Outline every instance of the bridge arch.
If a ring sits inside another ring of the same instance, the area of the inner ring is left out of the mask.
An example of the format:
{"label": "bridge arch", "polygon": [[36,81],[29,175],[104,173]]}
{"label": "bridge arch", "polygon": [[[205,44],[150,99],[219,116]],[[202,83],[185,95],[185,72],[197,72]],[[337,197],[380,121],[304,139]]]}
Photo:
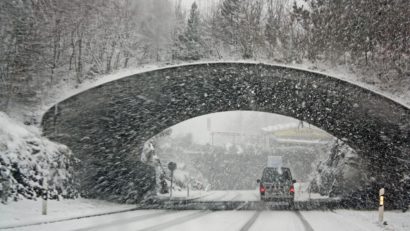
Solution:
{"label": "bridge arch", "polygon": [[[152,170],[138,161],[138,153],[132,152],[136,147],[142,148],[144,142],[164,129],[191,118],[217,112],[241,110],[266,112],[289,116],[309,123],[344,141],[368,162],[367,167],[377,179],[384,181],[398,180],[399,174],[409,170],[410,132],[410,110],[402,105],[367,89],[326,75],[272,65],[241,63],[211,63],[178,66],[141,73],[103,84],[71,97],[50,108],[43,117],[42,122],[43,131],[46,136],[70,147],[77,156],[93,168],[84,170],[86,176],[83,183],[91,194],[104,198],[119,198],[133,187],[137,187],[139,196],[152,187]],[[109,165],[112,171],[102,170],[101,165]]]}

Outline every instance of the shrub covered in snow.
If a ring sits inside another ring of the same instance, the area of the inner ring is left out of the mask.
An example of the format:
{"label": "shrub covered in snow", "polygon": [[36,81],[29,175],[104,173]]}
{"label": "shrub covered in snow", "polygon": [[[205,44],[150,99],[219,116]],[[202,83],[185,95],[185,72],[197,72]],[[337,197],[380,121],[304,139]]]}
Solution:
{"label": "shrub covered in snow", "polygon": [[320,193],[321,195],[338,196],[347,195],[355,191],[363,189],[369,181],[368,177],[362,164],[361,159],[354,150],[340,140],[336,140],[332,145],[328,159],[318,165],[316,174],[310,185],[312,192]]}
{"label": "shrub covered in snow", "polygon": [[[4,113],[0,111],[0,167],[1,171],[0,180],[0,191],[4,201],[6,197],[16,200],[22,197],[33,199],[42,195],[46,186],[51,198],[56,198],[59,196],[70,198],[75,197],[77,193],[75,180],[73,174],[73,165],[76,161],[70,150],[66,146],[52,142],[42,136],[38,129],[21,124],[11,119]],[[45,179],[47,179],[47,184],[44,183]]]}

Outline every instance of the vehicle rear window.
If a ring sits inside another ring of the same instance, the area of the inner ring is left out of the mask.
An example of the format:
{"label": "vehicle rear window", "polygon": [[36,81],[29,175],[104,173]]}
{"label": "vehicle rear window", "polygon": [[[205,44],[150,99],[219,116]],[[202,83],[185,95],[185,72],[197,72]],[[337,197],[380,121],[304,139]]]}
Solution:
{"label": "vehicle rear window", "polygon": [[282,182],[280,183],[290,182],[292,179],[292,177],[289,169],[287,168],[282,168],[281,167],[280,172],[278,168],[265,168],[263,172],[262,179],[263,182]]}

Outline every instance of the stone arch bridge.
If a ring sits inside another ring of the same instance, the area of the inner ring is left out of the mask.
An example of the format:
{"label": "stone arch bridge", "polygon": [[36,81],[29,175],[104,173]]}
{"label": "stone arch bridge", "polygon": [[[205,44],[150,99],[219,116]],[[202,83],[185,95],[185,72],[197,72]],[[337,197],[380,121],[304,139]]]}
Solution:
{"label": "stone arch bridge", "polygon": [[358,152],[366,164],[365,168],[380,182],[398,183],[402,174],[409,173],[410,153],[410,109],[381,95],[353,84],[326,75],[295,69],[271,65],[240,63],[210,63],[208,64],[194,64],[165,68],[133,75],[98,86],[71,97],[55,105],[46,112],[42,120],[43,134],[53,140],[67,145],[82,162],[82,189],[91,196],[107,199],[136,200],[153,187],[154,178],[152,168],[140,162],[137,150],[141,150],[144,142],[165,129],[190,118],[216,112],[243,110],[267,112],[284,115],[308,122],[341,139]]}

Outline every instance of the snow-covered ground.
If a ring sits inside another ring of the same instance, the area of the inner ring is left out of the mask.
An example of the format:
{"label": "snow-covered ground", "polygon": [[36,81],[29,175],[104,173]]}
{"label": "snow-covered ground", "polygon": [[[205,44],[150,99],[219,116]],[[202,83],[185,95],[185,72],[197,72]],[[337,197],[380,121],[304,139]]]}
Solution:
{"label": "snow-covered ground", "polygon": [[389,211],[385,212],[385,220],[388,225],[378,225],[378,211],[363,211],[341,210],[337,210],[335,211],[302,211],[301,213],[307,222],[311,225],[312,229],[316,231],[325,230],[330,230],[334,231],[343,230],[364,230],[368,231],[383,230],[406,231],[410,230],[410,213],[404,213],[396,211]]}
{"label": "snow-covered ground", "polygon": [[[188,196],[188,193],[186,189],[181,189],[183,190],[174,190],[172,193],[172,199],[177,200],[191,200],[200,198],[209,194],[211,192],[204,191],[190,190]],[[158,194],[158,198],[163,199],[169,199],[170,197],[170,193],[166,193],[168,194]]]}
{"label": "snow-covered ground", "polygon": [[21,227],[9,230],[41,230],[45,231],[86,230],[116,231],[120,230],[125,231],[130,230],[134,231],[139,230],[201,231],[202,230],[223,231],[256,230],[254,231],[269,230],[278,230],[285,231],[289,230],[324,231],[344,231],[348,230],[363,231],[391,230],[398,231],[408,231],[410,227],[410,213],[402,213],[394,211],[386,211],[385,217],[388,225],[384,226],[379,225],[377,221],[377,211],[355,211],[347,210],[325,211],[213,211],[192,211],[139,210],[126,212],[51,223],[32,226]]}
{"label": "snow-covered ground", "polygon": [[0,229],[3,227],[21,225],[52,221],[64,219],[68,219],[83,216],[127,210],[135,208],[135,205],[119,204],[98,200],[87,199],[65,200],[58,201],[54,200],[49,200],[47,204],[48,211],[48,215],[42,215],[42,199],[36,201],[32,200],[23,200],[16,202],[10,202],[6,205],[0,203]]}
{"label": "snow-covered ground", "polygon": [[[382,230],[405,231],[410,230],[410,212],[404,213],[400,211],[386,211],[384,217],[388,225],[378,225],[378,211],[357,211],[351,210],[317,211],[205,211],[141,210],[131,211],[136,205],[125,205],[96,200],[82,199],[76,200],[49,201],[49,214],[45,216],[41,215],[41,200],[37,201],[25,200],[4,205],[0,205],[0,229],[12,226],[20,226],[15,228],[10,228],[6,230],[42,230],[47,231],[84,230],[121,231],[152,230],[190,231],[201,230],[223,231],[246,230],[278,230],[335,231],[357,230],[373,231]],[[258,191],[210,191],[202,198],[207,199],[242,200],[251,199]]]}

